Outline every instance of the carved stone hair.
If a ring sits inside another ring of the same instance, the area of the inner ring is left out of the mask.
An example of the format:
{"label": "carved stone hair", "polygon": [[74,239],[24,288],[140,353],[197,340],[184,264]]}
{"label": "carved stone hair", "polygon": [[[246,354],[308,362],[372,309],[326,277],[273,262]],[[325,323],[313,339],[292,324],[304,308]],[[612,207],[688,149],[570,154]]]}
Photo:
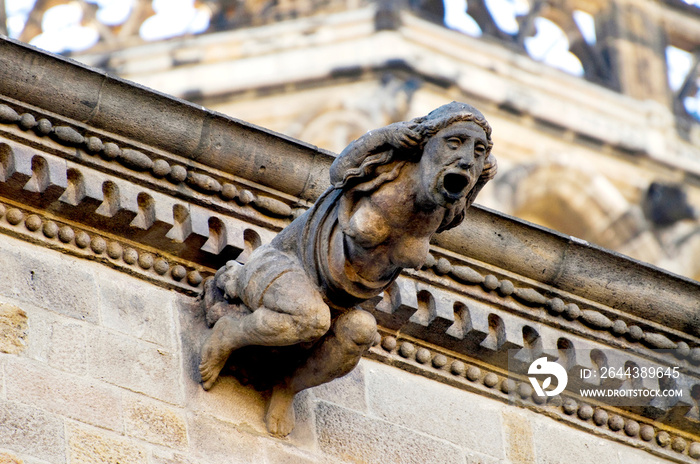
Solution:
{"label": "carved stone hair", "polygon": [[439,131],[457,122],[466,121],[472,121],[483,129],[487,138],[487,142],[486,155],[489,155],[493,144],[491,136],[492,129],[481,112],[470,105],[463,103],[453,101],[434,110],[426,116],[412,119],[409,124],[417,126],[414,128],[422,137],[420,148],[422,150],[429,139]]}

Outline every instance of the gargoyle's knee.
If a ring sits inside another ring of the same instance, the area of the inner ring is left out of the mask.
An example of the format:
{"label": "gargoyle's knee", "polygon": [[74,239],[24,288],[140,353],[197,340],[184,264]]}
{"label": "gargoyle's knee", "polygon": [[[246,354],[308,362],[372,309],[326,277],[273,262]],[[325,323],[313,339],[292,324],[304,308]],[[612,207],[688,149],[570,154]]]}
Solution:
{"label": "gargoyle's knee", "polygon": [[327,333],[331,325],[331,319],[330,310],[326,304],[319,300],[314,302],[306,307],[303,312],[301,312],[294,317],[300,339],[305,342],[309,342],[317,340]]}
{"label": "gargoyle's knee", "polygon": [[374,316],[363,310],[356,309],[348,312],[340,316],[336,321],[335,330],[336,335],[350,340],[359,346],[371,346],[375,339],[377,331],[377,325]]}
{"label": "gargoyle's knee", "polygon": [[307,276],[294,272],[289,272],[281,276],[265,291],[262,303],[267,309],[286,315],[285,322],[300,342],[310,342],[318,339],[328,332],[331,324],[330,310],[317,289],[311,284]]}

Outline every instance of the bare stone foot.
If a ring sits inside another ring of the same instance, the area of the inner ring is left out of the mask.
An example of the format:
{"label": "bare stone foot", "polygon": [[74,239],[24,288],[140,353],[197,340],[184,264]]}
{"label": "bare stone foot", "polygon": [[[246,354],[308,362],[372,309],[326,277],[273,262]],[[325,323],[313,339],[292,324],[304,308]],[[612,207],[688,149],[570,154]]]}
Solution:
{"label": "bare stone foot", "polygon": [[292,390],[285,386],[276,386],[273,390],[266,417],[266,424],[269,433],[275,436],[282,437],[289,435],[293,429],[295,424],[295,415],[293,406],[294,394]]}
{"label": "bare stone foot", "polygon": [[235,320],[229,316],[225,316],[218,320],[211,334],[202,346],[201,355],[201,362],[199,368],[204,390],[210,390],[218,377],[234,347],[231,340],[227,337],[231,324],[235,324]]}

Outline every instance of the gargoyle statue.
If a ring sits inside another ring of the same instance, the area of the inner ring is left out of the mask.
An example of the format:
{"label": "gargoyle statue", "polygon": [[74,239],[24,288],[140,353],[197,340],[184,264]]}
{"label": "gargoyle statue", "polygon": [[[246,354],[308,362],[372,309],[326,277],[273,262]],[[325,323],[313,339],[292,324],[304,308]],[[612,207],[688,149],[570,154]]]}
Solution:
{"label": "gargoyle statue", "polygon": [[[210,390],[231,355],[247,347],[265,347],[280,356],[277,361],[264,361],[264,369],[278,374],[272,382],[272,394],[266,417],[267,428],[272,435],[285,436],[293,430],[295,419],[292,405],[295,394],[349,373],[373,344],[377,335],[375,318],[357,305],[377,296],[389,286],[404,268],[420,268],[427,259],[431,237],[436,233],[457,226],[480,190],[497,172],[496,160],[491,154],[491,128],[479,110],[465,103],[452,102],[433,111],[427,116],[393,124],[367,133],[347,146],[330,167],[330,186],[313,207],[280,232],[272,242],[256,249],[244,265],[231,261],[206,283],[203,301],[212,331],[202,346],[200,370],[203,388]],[[295,354],[285,357],[285,349]]]}

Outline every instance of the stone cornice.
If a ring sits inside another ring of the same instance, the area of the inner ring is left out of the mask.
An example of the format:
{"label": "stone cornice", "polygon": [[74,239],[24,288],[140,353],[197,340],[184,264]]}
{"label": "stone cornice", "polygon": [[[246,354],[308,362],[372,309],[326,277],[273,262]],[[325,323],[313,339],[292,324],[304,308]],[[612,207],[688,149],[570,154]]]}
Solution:
{"label": "stone cornice", "polygon": [[[0,37],[0,94],[28,104],[98,130],[106,131],[215,168],[307,200],[313,200],[327,187],[327,180],[323,176],[332,161],[331,154],[304,143],[245,122],[237,120],[127,81],[68,59],[43,52],[35,48],[4,37]],[[279,160],[276,164],[264,163],[271,159]],[[294,172],[290,173],[288,167],[294,166]]]}
{"label": "stone cornice", "polygon": [[534,280],[572,293],[640,318],[646,319],[696,337],[700,335],[700,284],[696,281],[667,272],[653,266],[559,233],[483,208],[468,209],[464,225],[436,236],[435,244],[461,255],[469,256]]}

